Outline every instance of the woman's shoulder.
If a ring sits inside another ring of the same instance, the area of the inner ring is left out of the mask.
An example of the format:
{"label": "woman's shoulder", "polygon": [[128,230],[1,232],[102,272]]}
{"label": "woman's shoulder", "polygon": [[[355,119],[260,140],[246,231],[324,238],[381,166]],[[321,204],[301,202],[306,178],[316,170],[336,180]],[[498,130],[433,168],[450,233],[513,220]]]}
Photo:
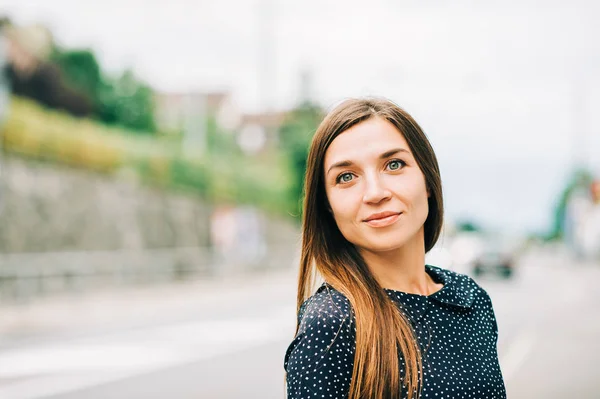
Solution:
{"label": "woman's shoulder", "polygon": [[324,322],[331,326],[336,325],[338,326],[343,323],[352,320],[353,315],[350,303],[346,296],[327,283],[323,283],[312,296],[307,299],[302,305],[298,314],[298,322],[301,330],[305,327],[317,323]]}
{"label": "woman's shoulder", "polygon": [[324,316],[329,316],[337,318],[344,318],[350,316],[352,313],[350,302],[346,296],[327,283],[323,283],[315,292],[312,296],[305,301],[300,308],[299,316],[317,315]]}
{"label": "woman's shoulder", "polygon": [[329,388],[341,392],[347,392],[352,373],[355,347],[355,325],[348,299],[341,293],[325,282],[315,293],[302,304],[299,313],[299,327],[296,335],[288,347],[284,360],[284,368],[287,373],[288,391],[289,397],[300,398],[317,397],[315,388],[323,387],[328,378],[332,378]]}
{"label": "woman's shoulder", "polygon": [[294,339],[289,346],[286,352],[284,365],[287,371],[289,362],[295,363],[317,359],[327,353],[336,353],[340,348],[344,348],[344,353],[352,351],[355,337],[355,325],[349,301],[343,294],[336,290],[328,284],[324,283],[314,294],[303,303],[298,314],[298,330]]}

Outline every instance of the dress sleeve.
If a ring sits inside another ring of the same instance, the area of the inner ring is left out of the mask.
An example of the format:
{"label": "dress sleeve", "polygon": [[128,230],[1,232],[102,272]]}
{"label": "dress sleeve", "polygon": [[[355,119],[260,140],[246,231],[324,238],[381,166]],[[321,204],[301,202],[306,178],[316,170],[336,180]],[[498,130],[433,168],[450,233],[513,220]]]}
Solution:
{"label": "dress sleeve", "polygon": [[482,289],[484,296],[484,303],[487,319],[491,325],[491,329],[494,339],[495,344],[497,344],[498,338],[498,326],[496,317],[494,309],[491,298],[487,292]]}
{"label": "dress sleeve", "polygon": [[309,399],[313,398],[328,399],[338,399],[347,398],[352,374],[355,348],[355,328],[348,304],[344,298],[334,297],[327,290],[314,295],[306,306],[301,309],[299,317],[301,321],[297,335],[287,349],[284,366],[286,370],[287,392],[287,399]]}
{"label": "dress sleeve", "polygon": [[499,388],[500,397],[506,397],[506,390],[503,376],[499,362],[498,349],[498,339],[499,337],[497,320],[491,298],[485,290],[481,289],[483,296],[484,318],[484,322],[490,326],[489,329],[490,337],[488,342],[490,343],[492,356],[492,361],[487,364],[493,370],[492,374],[496,380],[496,383]]}
{"label": "dress sleeve", "polygon": [[480,321],[482,330],[491,337],[495,347],[497,345],[498,337],[498,325],[491,297],[488,292],[473,280],[472,278],[468,277],[468,281],[472,288],[475,296],[475,307],[480,315]]}

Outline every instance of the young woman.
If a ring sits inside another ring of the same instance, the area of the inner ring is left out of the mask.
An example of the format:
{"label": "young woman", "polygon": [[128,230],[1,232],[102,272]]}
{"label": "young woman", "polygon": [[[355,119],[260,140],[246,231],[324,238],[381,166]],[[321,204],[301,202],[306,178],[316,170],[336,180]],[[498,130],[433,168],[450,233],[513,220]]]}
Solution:
{"label": "young woman", "polygon": [[[296,334],[285,355],[285,364],[288,399],[329,398],[412,398],[505,398],[506,394],[497,356],[497,325],[489,295],[467,276],[425,264],[425,253],[433,247],[439,237],[443,221],[442,187],[437,159],[426,136],[412,117],[392,102],[381,99],[353,99],[344,102],[327,115],[319,127],[311,144],[306,173],[302,247],[298,287],[298,321]],[[325,282],[313,293],[315,276],[320,276]]]}

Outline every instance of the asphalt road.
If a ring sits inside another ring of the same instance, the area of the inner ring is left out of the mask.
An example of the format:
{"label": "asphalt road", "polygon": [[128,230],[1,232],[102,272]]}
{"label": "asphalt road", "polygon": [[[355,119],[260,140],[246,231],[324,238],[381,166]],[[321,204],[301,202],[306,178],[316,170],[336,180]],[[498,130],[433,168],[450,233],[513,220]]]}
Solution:
{"label": "asphalt road", "polygon": [[[283,356],[294,330],[294,274],[282,272],[231,283],[216,283],[209,289],[191,285],[128,295],[116,293],[110,299],[98,300],[94,308],[82,301],[78,308],[71,306],[71,318],[63,313],[61,323],[46,323],[45,328],[34,322],[27,334],[16,334],[8,328],[0,332],[0,399],[57,399],[260,398],[284,398]],[[600,290],[596,289],[600,278],[600,265],[576,263],[556,254],[538,251],[523,257],[514,279],[508,281],[490,278],[478,281],[491,295],[499,326],[499,354],[509,398],[600,398]],[[96,313],[94,318],[81,316]]]}

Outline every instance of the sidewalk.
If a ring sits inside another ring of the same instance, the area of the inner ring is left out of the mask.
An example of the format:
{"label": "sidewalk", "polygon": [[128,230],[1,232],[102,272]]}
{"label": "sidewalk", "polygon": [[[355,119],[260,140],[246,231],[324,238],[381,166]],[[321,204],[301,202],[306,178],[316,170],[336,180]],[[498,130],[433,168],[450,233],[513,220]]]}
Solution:
{"label": "sidewalk", "polygon": [[82,294],[38,299],[28,304],[0,304],[0,344],[58,334],[91,331],[113,325],[129,323],[142,323],[174,312],[181,313],[216,303],[243,301],[250,295],[264,295],[264,290],[284,290],[294,297],[296,288],[296,268],[289,268],[214,279],[164,284],[158,286],[128,287],[109,289]]}

